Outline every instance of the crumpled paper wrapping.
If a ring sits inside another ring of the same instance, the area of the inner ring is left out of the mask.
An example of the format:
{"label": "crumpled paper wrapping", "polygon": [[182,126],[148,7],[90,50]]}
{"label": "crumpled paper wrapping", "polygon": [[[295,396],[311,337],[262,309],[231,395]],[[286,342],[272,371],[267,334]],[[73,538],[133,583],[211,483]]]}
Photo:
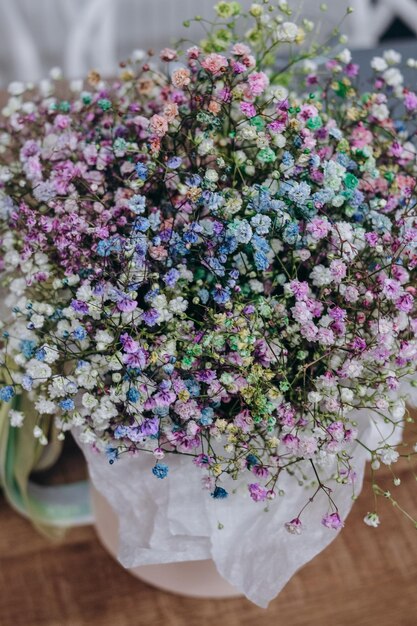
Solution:
{"label": "crumpled paper wrapping", "polygon": [[[167,455],[166,461],[169,466],[169,476],[162,480],[156,479],[151,470],[155,462],[151,454],[144,452],[135,457],[123,456],[111,466],[106,457],[83,445],[83,449],[88,462],[91,479],[95,487],[107,500],[119,517],[119,561],[126,568],[152,564],[208,559],[213,559],[220,574],[255,604],[264,607],[277,595],[294,573],[331,543],[338,533],[322,526],[321,519],[328,509],[328,500],[321,491],[304,512],[302,518],[304,529],[301,535],[290,535],[284,527],[284,523],[295,517],[314,490],[299,488],[293,478],[283,474],[279,487],[287,493],[269,502],[267,512],[264,503],[253,503],[248,493],[245,480],[221,482],[231,495],[225,500],[213,499],[207,490],[202,489],[202,478],[205,474],[191,462],[189,457]],[[359,439],[372,450],[383,442],[397,445],[401,440],[402,428],[395,429],[370,410],[357,410],[354,416],[358,423]],[[361,490],[365,466],[370,454],[359,443],[354,443],[351,450],[356,478],[354,488],[355,495]],[[338,504],[341,517],[346,518],[353,504],[352,487],[334,484],[332,495]],[[417,392],[408,385],[410,403],[417,404]],[[404,404],[400,401],[394,418],[397,422],[404,412]],[[325,470],[328,477],[334,472],[335,466],[330,464]],[[310,466],[306,462],[306,473]]]}

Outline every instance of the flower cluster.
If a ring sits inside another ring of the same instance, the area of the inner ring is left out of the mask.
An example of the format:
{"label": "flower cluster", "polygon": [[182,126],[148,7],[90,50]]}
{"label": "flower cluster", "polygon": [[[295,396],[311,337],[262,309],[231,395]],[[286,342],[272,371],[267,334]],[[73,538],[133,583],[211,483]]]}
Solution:
{"label": "flower cluster", "polygon": [[[220,2],[216,8],[218,16],[205,41],[184,51],[164,48],[158,62],[139,53],[123,65],[119,79],[106,83],[93,71],[86,86],[75,84],[71,99],[63,99],[49,82],[36,89],[14,84],[1,123],[0,212],[1,278],[9,314],[3,328],[1,401],[9,402],[16,394],[27,393],[39,418],[34,436],[46,444],[52,420],[59,435],[76,428],[82,442],[106,454],[112,464],[124,453],[155,455],[154,475],[163,480],[169,472],[169,453],[186,454],[207,474],[204,483],[215,499],[227,497],[223,476],[246,480],[248,494],[257,503],[279,495],[281,474],[294,475],[294,490],[303,484],[305,468],[313,468],[318,491],[325,491],[330,501],[322,523],[335,530],[343,525],[329,486],[333,481],[351,486],[355,478],[350,449],[359,436],[354,409],[372,408],[373,419],[392,422],[393,430],[403,425],[405,411],[400,389],[402,379],[415,374],[417,355],[416,277],[417,269],[416,150],[417,94],[405,88],[394,52],[373,60],[374,75],[370,91],[362,93],[357,86],[358,67],[346,49],[321,62],[304,41],[314,25],[292,23],[286,3],[253,5],[246,16],[237,2]],[[395,463],[399,454],[382,440],[379,448],[370,452],[374,465]],[[235,32],[238,14],[253,21],[243,43]],[[301,511],[286,527],[288,531],[301,532]],[[12,425],[22,426],[24,414],[12,411]],[[274,52],[291,50],[284,63]],[[369,514],[365,522],[376,526],[377,514]],[[331,477],[325,473],[330,463],[338,468]]]}

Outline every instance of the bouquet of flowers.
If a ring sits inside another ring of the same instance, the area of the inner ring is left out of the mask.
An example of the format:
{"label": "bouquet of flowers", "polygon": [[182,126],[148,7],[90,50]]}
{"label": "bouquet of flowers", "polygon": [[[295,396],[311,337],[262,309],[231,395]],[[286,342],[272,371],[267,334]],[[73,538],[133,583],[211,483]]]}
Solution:
{"label": "bouquet of flowers", "polygon": [[[46,446],[51,433],[61,439],[72,429],[84,447],[106,457],[114,470],[123,457],[153,457],[154,490],[170,479],[170,462],[178,454],[201,469],[202,485],[215,500],[251,497],[258,515],[276,499],[283,508],[288,488],[306,498],[298,510],[287,509],[286,530],[296,535],[303,531],[303,517],[318,495],[325,496],[320,519],[325,528],[338,530],[344,524],[333,489],[336,485],[355,494],[355,446],[364,447],[373,467],[373,494],[391,496],[379,487],[376,476],[380,464],[393,465],[401,455],[394,447],[400,440],[417,364],[417,321],[416,94],[404,86],[397,53],[390,51],[372,61],[374,75],[369,92],[358,87],[358,69],[347,48],[332,52],[315,44],[315,25],[305,20],[295,24],[287,3],[263,1],[245,13],[237,2],[219,2],[203,42],[163,49],[158,58],[137,51],[122,67],[119,79],[107,82],[92,71],[86,84],[73,84],[70,100],[59,96],[50,82],[36,89],[14,84],[1,123],[0,211],[1,278],[8,314],[2,327],[0,399],[7,403],[24,393],[36,418],[33,437]],[[371,423],[379,435],[372,449],[361,437],[360,420]],[[13,407],[8,413],[12,427],[25,427],[25,414]],[[364,519],[372,527],[380,522],[375,508]]]}

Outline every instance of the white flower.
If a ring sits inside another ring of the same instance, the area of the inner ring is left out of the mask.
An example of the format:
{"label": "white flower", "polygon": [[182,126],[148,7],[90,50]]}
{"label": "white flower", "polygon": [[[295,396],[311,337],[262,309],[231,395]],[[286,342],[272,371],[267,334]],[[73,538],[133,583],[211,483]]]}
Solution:
{"label": "white flower", "polygon": [[33,434],[36,439],[38,439],[41,445],[47,445],[48,442],[42,430],[39,426],[35,426],[33,430]]}
{"label": "white flower", "polygon": [[184,298],[180,296],[171,300],[169,303],[169,309],[172,313],[176,314],[180,313],[185,312],[188,306],[188,301]]}
{"label": "white flower", "polygon": [[41,414],[52,414],[52,415],[56,412],[57,408],[54,402],[45,398],[44,396],[40,396],[36,402],[35,405],[35,409]]}
{"label": "white flower", "polygon": [[91,410],[93,408],[97,406],[98,402],[97,398],[91,394],[90,393],[86,393],[84,394],[83,394],[81,402],[84,407]]}
{"label": "white flower", "polygon": [[97,349],[98,351],[105,350],[109,344],[111,344],[114,340],[114,336],[112,335],[108,332],[104,330],[100,330],[96,332],[95,336],[95,340],[97,345]]}
{"label": "white flower", "polygon": [[213,149],[213,140],[209,138],[207,138],[202,140],[197,149],[198,154],[202,156],[209,154]]}
{"label": "white flower", "polygon": [[392,65],[397,64],[401,62],[402,56],[398,51],[391,49],[384,51],[383,55],[386,62],[390,65]]}
{"label": "white flower", "polygon": [[371,68],[375,70],[376,71],[381,72],[387,69],[388,65],[385,59],[381,57],[377,56],[372,59],[371,64]]}
{"label": "white flower", "polygon": [[389,68],[384,72],[383,77],[385,81],[389,86],[393,87],[397,87],[403,84],[403,76],[399,69],[395,68]]}
{"label": "white flower", "polygon": [[338,54],[337,57],[338,60],[343,63],[348,64],[351,62],[352,58],[352,57],[351,53],[349,49],[346,48]]}
{"label": "white flower", "polygon": [[380,523],[380,519],[377,513],[370,513],[368,512],[366,516],[365,516],[363,520],[368,526],[377,528]]}
{"label": "white flower", "polygon": [[216,170],[212,169],[208,169],[205,173],[205,178],[210,182],[217,182],[218,178],[219,178],[218,173]]}
{"label": "white flower", "polygon": [[22,95],[25,91],[25,84],[22,82],[14,81],[9,84],[7,89],[9,94],[13,96],[17,96]]}
{"label": "white flower", "polygon": [[49,73],[51,78],[54,80],[61,80],[63,76],[63,73],[61,68],[57,67],[52,67]]}
{"label": "white flower", "polygon": [[332,282],[332,276],[329,268],[324,267],[323,265],[319,264],[313,270],[310,274],[310,278],[315,286],[320,287],[328,285]]}
{"label": "white flower", "polygon": [[399,456],[399,453],[395,450],[392,448],[388,447],[383,449],[383,450],[379,452],[379,457],[384,464],[386,465],[390,465],[398,460]]}
{"label": "white flower", "polygon": [[31,359],[26,366],[26,373],[34,379],[36,385],[44,382],[51,377],[52,371],[48,364],[44,362],[41,362],[35,359]]}
{"label": "white flower", "polygon": [[80,433],[80,442],[86,444],[92,444],[96,442],[97,438],[97,437],[93,431],[89,429],[86,430]]}
{"label": "white flower", "polygon": [[388,107],[384,104],[374,104],[371,108],[371,115],[378,120],[381,121],[388,119],[389,115],[389,111]]}
{"label": "white flower", "polygon": [[296,23],[290,22],[284,22],[278,26],[276,33],[276,37],[278,41],[285,42],[294,42],[297,37],[299,29]]}
{"label": "white flower", "polygon": [[11,409],[9,412],[10,426],[20,428],[23,424],[24,418],[24,414],[20,411],[15,410]]}
{"label": "white flower", "polygon": [[57,349],[44,344],[42,347],[42,351],[43,350],[45,355],[44,360],[46,363],[51,364],[55,362],[59,357],[59,353]]}

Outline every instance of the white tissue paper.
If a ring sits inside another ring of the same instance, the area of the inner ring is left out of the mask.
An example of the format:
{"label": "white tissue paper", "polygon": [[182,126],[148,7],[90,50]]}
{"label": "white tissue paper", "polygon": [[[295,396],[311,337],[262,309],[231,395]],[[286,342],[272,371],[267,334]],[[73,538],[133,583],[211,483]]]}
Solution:
{"label": "white tissue paper", "polygon": [[[321,491],[302,514],[303,530],[301,536],[287,533],[284,524],[296,516],[314,490],[299,487],[293,478],[283,473],[279,486],[286,494],[268,502],[265,512],[265,502],[255,502],[249,497],[245,480],[234,481],[230,478],[221,483],[230,493],[225,500],[213,499],[208,491],[202,488],[202,479],[205,474],[191,462],[190,458],[178,455],[168,455],[164,461],[169,465],[169,475],[163,480],[156,479],[151,470],[155,462],[152,454],[144,452],[132,457],[124,455],[111,466],[104,455],[82,445],[88,463],[92,484],[107,500],[119,517],[119,561],[126,569],[143,565],[196,560],[212,559],[221,575],[250,600],[261,607],[265,607],[280,591],[297,570],[325,548],[337,535],[336,531],[325,528],[321,523],[322,516],[328,511],[328,500]],[[358,423],[359,438],[370,450],[386,443],[396,445],[401,442],[402,430],[384,422],[380,416],[370,410],[357,410],[354,417]],[[340,517],[345,520],[353,504],[352,493],[359,494],[369,453],[358,443],[354,443],[351,450],[356,477],[354,488],[350,485],[339,485],[332,481],[333,488],[332,496],[338,505]],[[394,418],[397,422],[405,414],[404,401],[398,400]],[[405,384],[401,392],[408,391],[411,404],[417,404],[416,390]],[[323,470],[329,478],[335,471],[335,464],[330,464]],[[310,464],[306,461],[305,470],[310,479],[314,479]]]}

